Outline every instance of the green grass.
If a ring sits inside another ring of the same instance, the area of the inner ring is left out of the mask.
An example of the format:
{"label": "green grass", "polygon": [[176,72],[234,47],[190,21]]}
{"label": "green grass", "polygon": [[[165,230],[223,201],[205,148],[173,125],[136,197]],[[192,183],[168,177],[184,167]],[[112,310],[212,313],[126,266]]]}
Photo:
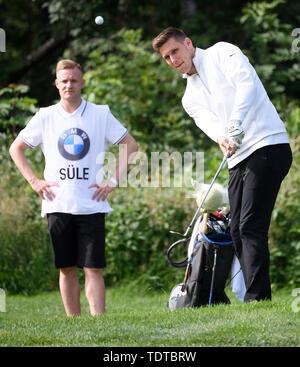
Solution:
{"label": "green grass", "polygon": [[210,308],[188,309],[169,311],[166,307],[169,292],[154,293],[141,290],[135,291],[128,287],[107,289],[107,311],[105,315],[94,317],[90,316],[86,299],[82,295],[82,316],[71,318],[65,316],[59,292],[47,293],[35,296],[7,296],[6,303],[6,312],[0,313],[0,346],[60,346],[141,347],[165,347],[174,346],[185,347],[212,346],[216,347],[257,346],[290,347],[300,346],[300,312],[293,312],[292,303],[295,298],[291,296],[291,291],[283,291],[274,294],[272,302],[255,302],[244,304],[236,300],[231,292],[227,292],[232,301],[232,305],[220,305]]}

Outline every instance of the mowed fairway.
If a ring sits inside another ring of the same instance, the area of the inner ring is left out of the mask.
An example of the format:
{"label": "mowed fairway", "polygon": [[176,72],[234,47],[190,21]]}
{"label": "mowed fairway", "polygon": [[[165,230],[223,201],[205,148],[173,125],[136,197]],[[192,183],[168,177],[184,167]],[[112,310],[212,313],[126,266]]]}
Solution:
{"label": "mowed fairway", "polygon": [[234,347],[239,346],[260,347],[264,346],[283,347],[291,347],[300,346],[300,312],[293,311],[292,305],[297,303],[290,291],[283,291],[274,294],[272,302],[255,302],[248,304],[243,304],[235,300],[234,295],[229,291],[227,292],[232,301],[232,305],[220,305],[209,308],[189,309],[170,311],[166,308],[168,292],[157,293],[135,290],[129,287],[122,287],[107,290],[107,311],[104,316],[90,317],[87,302],[82,295],[82,317],[69,318],[65,316],[59,293],[56,292],[34,296],[8,296],[6,300],[6,312],[0,312],[0,345],[12,347],[25,346],[46,346],[81,347],[88,346],[111,347],[167,347],[171,346],[184,347]]}

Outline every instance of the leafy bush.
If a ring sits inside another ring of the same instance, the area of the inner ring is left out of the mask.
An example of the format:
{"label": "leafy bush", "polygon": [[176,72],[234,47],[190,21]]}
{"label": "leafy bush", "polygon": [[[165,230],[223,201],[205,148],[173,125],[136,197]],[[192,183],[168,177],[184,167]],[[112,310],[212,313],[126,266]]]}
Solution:
{"label": "leafy bush", "polygon": [[300,257],[299,253],[300,247],[300,232],[299,228],[300,216],[299,206],[300,200],[299,181],[300,183],[300,108],[293,102],[286,104],[286,99],[283,97],[277,100],[277,107],[281,112],[282,118],[286,122],[293,154],[293,162],[289,173],[282,184],[272,216],[270,231],[271,278],[274,284],[280,287],[288,285],[291,287],[296,287],[300,285]]}
{"label": "leafy bush", "polygon": [[[105,274],[108,280],[112,283],[127,280],[135,280],[146,285],[151,288],[159,288],[169,285],[170,273],[175,280],[176,272],[167,262],[166,253],[169,246],[179,238],[175,234],[170,234],[170,230],[175,230],[184,233],[192,212],[196,209],[194,201],[185,198],[185,193],[173,189],[118,189],[113,198],[113,205],[116,210],[107,218],[107,251],[108,267]],[[182,256],[186,256],[187,245]],[[177,274],[182,278],[182,270]]]}
{"label": "leafy bush", "polygon": [[54,285],[56,276],[53,267],[49,266],[52,262],[52,257],[49,242],[49,236],[47,230],[45,221],[40,218],[39,214],[36,210],[36,206],[30,194],[25,190],[23,184],[19,189],[16,196],[12,196],[1,183],[0,188],[0,208],[1,212],[0,221],[0,235],[1,239],[0,244],[0,286],[12,293],[23,293],[32,294],[41,291],[55,289]]}
{"label": "leafy bush", "polygon": [[[40,217],[40,200],[38,196],[25,181],[21,175],[17,170],[8,153],[8,147],[14,137],[0,133],[0,239],[0,287],[5,289],[12,293],[21,293],[31,294],[46,290],[51,290],[56,289],[57,280],[56,282],[57,275],[52,266],[52,256],[49,243],[49,237],[45,220]],[[34,169],[41,175],[43,164],[41,164],[41,150],[29,150],[27,155]]]}
{"label": "leafy bush", "polygon": [[88,71],[84,75],[86,81],[84,93],[88,100],[99,104],[109,104],[113,113],[121,122],[127,126],[132,134],[143,147],[145,151],[172,151],[173,149],[191,151],[198,149],[204,150],[204,143],[211,144],[198,129],[182,108],[181,99],[185,88],[185,84],[180,75],[166,65],[159,54],[154,52],[150,42],[141,39],[141,30],[122,30],[105,40],[101,39],[95,40],[93,51],[89,55],[87,66]]}
{"label": "leafy bush", "polygon": [[0,89],[0,131],[2,132],[15,133],[25,126],[25,124],[29,118],[37,111],[36,105],[37,101],[33,98],[29,98],[26,94],[28,93],[29,87],[25,85],[9,84],[6,88]]}
{"label": "leafy bush", "polygon": [[276,0],[269,2],[249,2],[243,9],[243,14],[240,20],[243,26],[249,47],[246,52],[251,61],[255,66],[256,71],[262,80],[271,98],[276,97],[283,92],[291,98],[297,98],[298,94],[296,85],[300,78],[300,52],[292,52],[292,43],[294,40],[291,34],[295,25],[287,24],[283,23],[280,19],[280,8],[287,6],[285,0]]}

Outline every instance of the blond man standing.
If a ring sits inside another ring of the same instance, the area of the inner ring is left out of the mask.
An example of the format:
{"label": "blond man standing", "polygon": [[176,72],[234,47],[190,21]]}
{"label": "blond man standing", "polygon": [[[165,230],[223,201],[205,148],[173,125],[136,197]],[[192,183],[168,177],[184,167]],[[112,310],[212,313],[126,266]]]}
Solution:
{"label": "blond man standing", "polygon": [[[119,179],[127,173],[129,156],[138,149],[137,143],[127,130],[112,114],[107,105],[96,105],[83,99],[81,93],[84,86],[83,74],[80,65],[71,60],[62,60],[57,64],[55,84],[60,94],[60,103],[45,108],[41,108],[20,133],[10,147],[10,155],[23,176],[42,199],[42,216],[47,216],[55,267],[60,269],[59,287],[67,316],[80,315],[80,287],[77,275],[77,268],[83,268],[85,275],[85,293],[88,300],[91,314],[96,315],[105,313],[105,287],[102,271],[106,266],[105,255],[105,214],[113,210],[106,199],[109,193],[117,187]],[[105,182],[96,182],[97,173],[101,167],[97,162],[97,156],[105,152],[107,144],[123,144],[127,147],[124,149],[114,176]],[[25,155],[27,148],[41,146],[45,159],[44,179],[39,179],[33,172]]]}

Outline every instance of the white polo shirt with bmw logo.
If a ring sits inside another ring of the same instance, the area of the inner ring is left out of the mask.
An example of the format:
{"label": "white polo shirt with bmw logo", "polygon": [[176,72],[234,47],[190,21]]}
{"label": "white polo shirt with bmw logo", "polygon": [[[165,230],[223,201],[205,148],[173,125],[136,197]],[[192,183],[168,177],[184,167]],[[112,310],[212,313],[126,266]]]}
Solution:
{"label": "white polo shirt with bmw logo", "polygon": [[64,110],[61,103],[40,109],[20,133],[19,137],[27,144],[32,147],[40,145],[45,157],[44,179],[49,182],[56,182],[60,187],[50,187],[56,196],[52,201],[46,199],[42,201],[42,216],[48,213],[59,212],[74,214],[91,214],[101,212],[108,212],[113,211],[107,200],[98,202],[92,199],[95,188],[87,189],[91,184],[99,183],[96,176],[102,168],[103,159],[98,158],[103,156],[108,144],[117,144],[124,138],[128,131],[111,113],[108,105],[97,105],[83,100],[80,106],[71,114]]}

